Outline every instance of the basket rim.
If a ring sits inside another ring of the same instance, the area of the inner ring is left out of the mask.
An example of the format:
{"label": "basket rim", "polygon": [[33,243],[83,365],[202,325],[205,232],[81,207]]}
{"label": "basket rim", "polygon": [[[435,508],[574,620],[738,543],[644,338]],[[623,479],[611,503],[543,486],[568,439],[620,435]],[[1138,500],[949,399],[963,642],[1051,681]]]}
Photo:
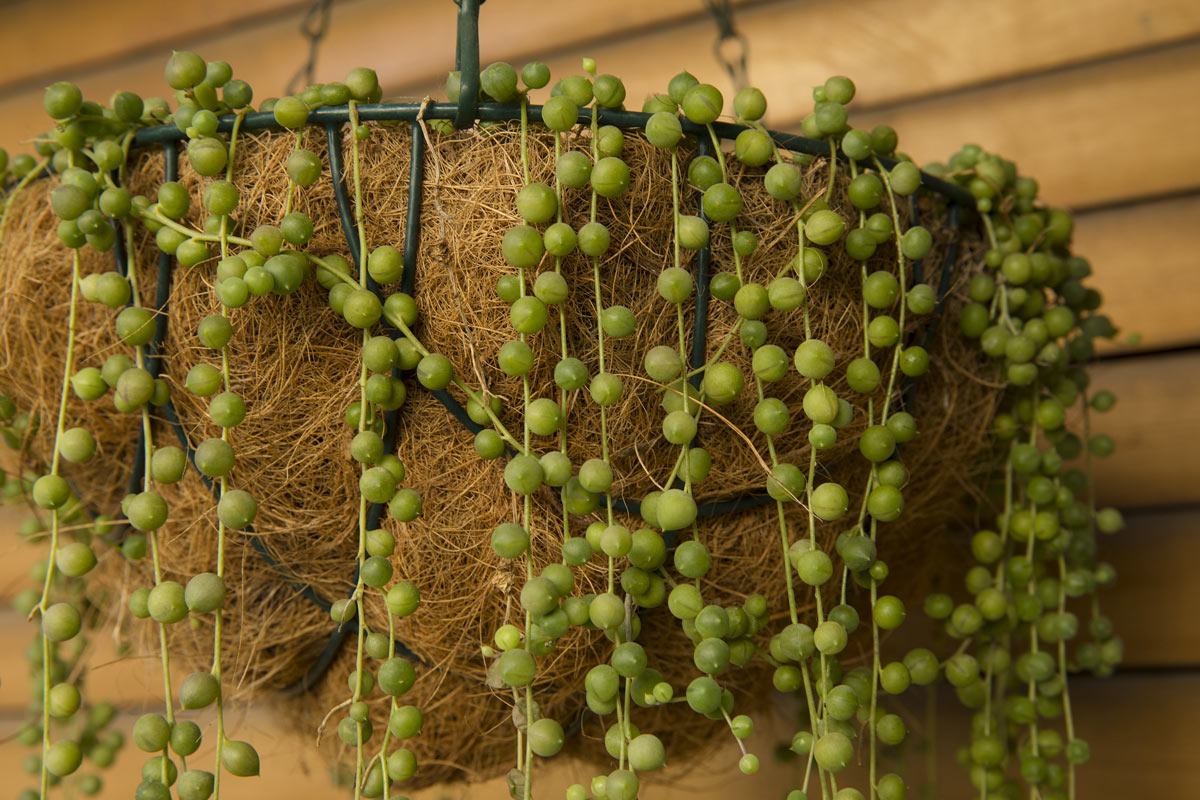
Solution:
{"label": "basket rim", "polygon": [[[459,106],[455,103],[416,102],[355,104],[354,117],[362,121],[407,122],[415,126],[424,120],[455,120]],[[775,143],[791,152],[815,156],[828,156],[833,148],[829,142],[785,132],[766,129]],[[965,209],[975,210],[975,198],[964,188],[921,170],[921,186]],[[172,122],[140,129],[134,134],[133,145],[140,146],[187,140],[185,132]],[[644,112],[596,107],[597,122],[627,129],[642,129],[652,115]],[[352,119],[350,105],[320,106],[309,112],[307,124],[336,128]],[[517,104],[482,103],[478,106],[477,121],[517,121],[521,119],[522,106]],[[272,111],[256,111],[242,114],[241,130],[287,130],[275,120]],[[715,122],[710,127],[721,140],[733,140],[750,126],[727,122]],[[709,128],[681,117],[681,127],[685,133],[700,136],[707,134]],[[218,132],[229,132],[240,115],[226,115],[219,118]],[[578,124],[591,124],[592,109],[580,109]],[[884,168],[892,169],[900,159],[879,156],[877,160]],[[541,105],[525,105],[525,113],[540,116]],[[840,150],[834,150],[836,157],[846,158]]]}

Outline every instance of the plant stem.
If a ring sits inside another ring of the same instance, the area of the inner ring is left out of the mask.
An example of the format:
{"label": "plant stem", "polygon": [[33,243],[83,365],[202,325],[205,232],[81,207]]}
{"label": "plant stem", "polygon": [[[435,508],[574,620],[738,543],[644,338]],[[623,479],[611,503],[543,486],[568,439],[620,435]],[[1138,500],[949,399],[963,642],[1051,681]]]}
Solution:
{"label": "plant stem", "polygon": [[[357,578],[354,595],[358,622],[355,653],[356,679],[351,703],[359,702],[363,694],[365,618],[365,593],[362,569],[366,559],[366,520],[368,508],[366,497],[360,493],[358,513],[358,539],[356,556],[357,564],[356,572]],[[359,242],[358,280],[365,283],[366,277],[367,241],[362,215],[362,195],[360,175],[360,158],[357,136],[351,135],[354,193],[354,213]],[[365,360],[360,359],[359,380],[360,409],[358,430],[361,434],[368,429],[367,420],[375,416],[366,394],[368,372]],[[355,800],[361,797],[365,771],[363,725],[356,722],[355,773]],[[351,130],[357,129],[359,123],[356,103],[351,99],[348,104]],[[370,338],[369,328],[364,328],[361,336],[363,349]],[[365,463],[360,466],[360,475],[365,473],[368,467]]]}
{"label": "plant stem", "polygon": [[[167,723],[173,726],[175,721],[172,685],[170,673],[170,657],[166,624],[158,623]],[[144,444],[143,459],[145,464],[143,491],[148,492],[152,490],[151,460],[153,451],[153,440],[148,406],[144,404],[140,411]],[[125,225],[125,240],[127,256],[127,274],[131,289],[131,302],[134,307],[142,307],[134,252],[132,229]],[[153,530],[146,533],[152,556],[154,581],[156,587],[163,581],[157,530]],[[135,352],[136,366],[145,370],[145,347],[136,347]],[[164,747],[162,765],[162,779],[164,784],[168,784],[168,752]],[[181,764],[186,770],[186,761],[181,755]]]}
{"label": "plant stem", "polygon": [[[73,370],[77,322],[77,311],[80,275],[80,262],[78,250],[72,249],[72,277],[68,316],[68,338],[50,474],[57,476],[59,472],[61,441],[64,429],[71,374]],[[50,746],[50,729],[49,698],[51,687],[51,660],[52,650],[50,640],[39,626],[42,648],[42,756],[39,770],[40,796],[45,799],[48,790],[49,778],[46,762]],[[60,527],[60,509],[55,508],[51,510],[51,532],[50,547],[41,597],[35,609],[40,615],[45,613],[52,582],[56,572],[56,560]],[[0,233],[3,229],[3,219],[0,219]],[[6,201],[4,215],[9,209]]]}
{"label": "plant stem", "polygon": [[[211,674],[216,678],[219,688],[216,703],[217,738],[214,759],[214,800],[219,800],[221,781],[221,760],[225,744],[221,641],[223,617],[223,609],[219,607],[214,611],[213,656]],[[237,137],[245,112],[236,115],[230,136],[226,180],[232,182]],[[216,573],[223,583],[225,571],[225,525],[218,517],[217,538],[217,556]],[[222,376],[224,391],[231,391],[228,342],[222,349]],[[228,235],[230,220],[228,216],[222,218],[220,231],[222,259],[228,256]],[[219,486],[219,499],[224,497],[228,488],[227,477],[222,475]],[[223,441],[229,442],[229,428],[222,428],[221,437]],[[224,317],[230,317],[229,308],[222,303],[221,312]]]}
{"label": "plant stem", "polygon": [[[524,761],[523,800],[530,800],[532,791],[532,743],[528,731],[533,719],[532,683],[525,687],[525,716],[526,734],[524,738],[524,748],[518,758],[518,769],[522,768],[521,755]],[[531,456],[531,433],[529,425],[529,409],[531,398],[529,378],[527,372],[522,375],[522,403],[523,437],[521,453],[526,456]],[[524,183],[529,184],[529,172],[527,148],[528,124],[528,113],[527,96],[521,95],[521,118],[520,155]],[[530,537],[530,546],[525,554],[526,584],[533,578],[532,534],[531,527],[531,497],[527,494],[523,496],[522,513],[522,526]],[[524,616],[524,634],[526,647],[531,647],[531,616],[527,609]],[[518,266],[519,296],[526,297],[526,282],[525,269]],[[523,344],[527,341],[527,335],[522,331],[518,337]],[[521,748],[521,733],[518,728],[518,747]]]}

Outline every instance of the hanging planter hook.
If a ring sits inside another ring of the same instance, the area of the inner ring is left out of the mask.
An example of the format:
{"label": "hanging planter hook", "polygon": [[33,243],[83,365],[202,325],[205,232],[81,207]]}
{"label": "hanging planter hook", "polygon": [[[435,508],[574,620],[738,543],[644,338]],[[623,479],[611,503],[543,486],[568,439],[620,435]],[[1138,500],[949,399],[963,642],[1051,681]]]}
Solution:
{"label": "hanging planter hook", "polygon": [[480,80],[479,37],[479,7],[485,0],[453,0],[459,6],[457,32],[456,57],[456,68],[460,76],[460,91],[457,111],[454,121],[454,126],[461,129],[470,127],[474,124],[477,116]]}

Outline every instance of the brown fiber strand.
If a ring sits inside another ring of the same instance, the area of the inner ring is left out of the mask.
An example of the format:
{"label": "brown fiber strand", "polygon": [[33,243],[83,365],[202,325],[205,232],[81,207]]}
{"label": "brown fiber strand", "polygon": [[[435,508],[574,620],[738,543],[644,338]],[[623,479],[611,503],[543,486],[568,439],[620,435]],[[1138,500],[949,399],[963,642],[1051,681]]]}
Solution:
{"label": "brown fiber strand", "polygon": [[[259,297],[234,312],[230,362],[233,389],[246,398],[249,414],[231,434],[238,461],[229,485],[250,491],[260,502],[255,534],[280,567],[268,566],[244,534],[229,534],[224,653],[232,692],[251,698],[292,684],[304,676],[332,632],[330,617],[298,593],[303,584],[328,601],[347,596],[352,587],[357,539],[357,474],[343,412],[358,397],[359,335],[329,309],[324,291],[312,279],[293,295]],[[477,458],[471,434],[409,377],[408,400],[401,413],[396,452],[408,468],[404,484],[424,497],[424,514],[412,523],[383,522],[396,535],[395,574],[421,588],[421,609],[397,625],[397,636],[428,663],[405,701],[426,712],[424,733],[409,743],[423,763],[414,784],[498,775],[512,759],[511,697],[487,687],[481,647],[502,623],[519,619],[523,566],[494,555],[489,532],[519,510],[502,479],[502,464]],[[504,230],[519,222],[513,200],[522,183],[517,126],[501,125],[432,137],[427,155],[415,295],[421,316],[416,332],[431,350],[445,354],[467,383],[505,400],[501,418],[510,430],[521,430],[520,382],[497,369],[495,353],[513,334],[495,282],[512,271],[499,252]],[[625,377],[625,395],[607,416],[617,496],[636,501],[665,480],[679,451],[661,439],[661,388],[638,378],[649,347],[678,344],[675,313],[655,292],[656,277],[673,260],[669,158],[629,132],[622,152],[633,177],[628,193],[598,205],[614,245],[601,262],[603,303],[630,307],[639,323],[632,337],[605,340],[607,369]],[[931,370],[920,379],[913,409],[921,434],[902,451],[911,476],[900,521],[879,526],[881,556],[892,566],[888,592],[918,598],[944,533],[963,522],[998,391],[984,379],[989,370],[956,331],[963,285],[982,260],[983,244],[969,233],[961,243],[950,301],[931,343]],[[36,460],[50,453],[65,341],[71,256],[56,239],[49,178],[16,195],[0,255],[0,387],[43,422],[30,450]],[[826,274],[808,290],[813,335],[831,345],[838,360],[833,389],[856,404],[855,420],[819,458],[819,478],[846,485],[856,513],[868,467],[856,451],[867,405],[839,377],[862,348],[861,266],[834,247]],[[699,532],[715,563],[702,583],[706,602],[730,604],[762,592],[777,621],[786,615],[783,562],[773,504],[702,520]],[[762,488],[767,444],[752,422],[755,399],[748,349],[735,336],[722,357],[740,367],[750,384],[735,403],[702,415],[697,441],[713,455],[712,473],[694,488],[700,501],[728,500]],[[182,388],[193,365],[221,361],[193,335],[200,320],[221,309],[213,293],[215,259],[173,274],[163,374],[191,444],[221,433],[206,417],[206,402]],[[368,247],[405,244],[411,128],[374,125],[360,153]],[[100,442],[101,458],[65,471],[91,510],[118,516],[136,444],[137,417],[116,413],[110,396],[89,405],[71,397],[67,425],[85,425]],[[172,511],[160,538],[166,577],[180,581],[216,567],[215,501],[196,475],[160,488]],[[236,230],[244,236],[260,224],[278,224],[289,189],[284,167],[296,135],[254,132],[240,137],[233,179],[241,193]],[[770,282],[798,254],[793,211],[765,194],[762,173],[729,158],[730,178],[746,201],[737,223],[758,235],[759,247],[743,264],[747,281]],[[535,695],[542,713],[570,724],[583,712],[583,675],[606,656],[609,642],[597,633],[573,628],[554,653],[540,659]],[[313,254],[349,254],[336,211],[323,132],[310,128],[303,140],[327,165],[322,181],[299,190],[291,206],[314,220]],[[590,262],[574,254],[561,267],[573,291],[565,306],[569,352],[596,371],[596,324]],[[694,676],[691,643],[663,607],[643,612],[643,635],[653,666],[680,691]],[[728,735],[726,728],[676,705],[634,711],[635,724],[699,752]],[[314,733],[326,711],[346,699],[354,649],[346,646],[314,689],[288,705]],[[77,364],[100,366],[112,352],[131,352],[111,332],[115,310],[81,304]],[[806,382],[792,372],[766,390],[795,409],[793,424],[775,441],[780,460],[808,465],[807,425],[798,417]],[[599,454],[599,411],[582,392],[568,397],[568,451],[575,465]],[[562,525],[557,494],[546,487],[535,497],[532,552],[535,568],[558,559]],[[533,397],[559,397],[551,376],[559,354],[559,315],[552,310],[546,330],[534,338]],[[759,659],[722,677],[744,711],[770,703],[770,669]],[[177,626],[175,658],[202,670],[211,658],[211,619],[199,618],[197,627]],[[152,196],[163,176],[161,153],[135,153],[128,182],[135,191]],[[802,311],[768,314],[769,339],[790,354],[803,338]],[[922,198],[922,215],[936,242],[925,266],[931,283],[954,234],[935,218],[934,201]],[[553,182],[553,138],[539,130],[528,139],[531,179]],[[711,301],[706,345],[710,357],[738,319],[730,303]],[[150,582],[146,563],[127,571],[118,553],[101,559],[107,582],[128,589]],[[140,226],[134,247],[145,301],[153,297],[156,249]],[[728,226],[713,225],[712,271],[733,269]],[[182,158],[181,180],[195,198],[185,223],[203,225],[199,196],[206,184]],[[576,594],[603,591],[606,575],[599,558],[576,572]],[[588,220],[588,191],[566,190],[564,219],[576,227]],[[597,757],[603,722],[589,717],[572,748]],[[804,199],[824,191],[828,162],[820,158],[805,166]],[[366,605],[370,629],[387,631],[385,609],[374,592]],[[111,256],[83,249],[83,274],[112,268]],[[125,632],[150,650],[150,625],[124,617]],[[804,535],[808,516],[795,502],[786,511],[793,538]],[[895,271],[895,246],[886,244],[866,267]],[[822,548],[853,523],[846,520],[817,527]],[[840,172],[832,206],[854,225]],[[933,321],[909,316],[904,340],[914,342]],[[174,434],[155,414],[156,443],[176,444]],[[322,745],[335,759],[347,753],[330,729]],[[812,592],[799,587],[801,615],[811,618]],[[568,148],[589,149],[587,131],[568,136]],[[698,193],[684,186],[684,213],[694,213]],[[886,380],[892,350],[874,353]],[[535,450],[554,448],[557,439],[534,436]],[[689,349],[694,306],[684,305]],[[571,532],[579,536],[592,518],[575,518]],[[376,729],[385,724],[384,703],[376,699]],[[851,586],[851,600],[862,607],[863,594]],[[533,273],[554,267],[549,257]]]}

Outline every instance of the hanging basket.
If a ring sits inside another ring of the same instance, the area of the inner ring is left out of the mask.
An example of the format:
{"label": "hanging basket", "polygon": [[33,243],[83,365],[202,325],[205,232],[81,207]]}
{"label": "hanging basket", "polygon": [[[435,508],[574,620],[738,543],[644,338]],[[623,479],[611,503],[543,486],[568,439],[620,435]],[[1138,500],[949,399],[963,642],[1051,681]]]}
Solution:
{"label": "hanging basket", "polygon": [[[911,605],[939,581],[933,575],[949,531],[970,522],[995,459],[988,433],[1005,388],[958,321],[975,313],[967,288],[990,250],[971,191],[926,173],[914,193],[883,192],[873,211],[854,205],[856,175],[896,176],[898,160],[881,152],[853,161],[828,141],[766,131],[755,124],[681,122],[677,147],[647,139],[655,115],[605,107],[580,110],[569,132],[548,131],[546,106],[460,103],[341,104],[316,108],[296,131],[280,130],[277,110],[222,117],[215,135],[232,144],[229,177],[239,200],[225,227],[205,212],[216,177],[199,175],[180,126],[144,127],[132,136],[121,179],[132,194],[161,200],[140,208],[152,225],[118,222],[112,252],[78,249],[79,285],[52,206],[59,177],[33,181],[11,196],[0,252],[0,384],[41,427],[27,432],[34,461],[53,461],[65,353],[73,347],[73,370],[115,385],[133,352],[113,328],[119,309],[81,302],[115,271],[152,312],[139,362],[159,383],[147,416],[120,410],[122,390],[93,403],[68,393],[61,427],[90,430],[101,457],[60,469],[110,548],[101,552],[95,601],[150,652],[158,647],[158,626],[131,618],[125,606],[136,589],[224,569],[226,596],[220,632],[228,696],[279,695],[311,731],[350,694],[368,699],[377,731],[386,726],[394,701],[355,680],[364,653],[402,656],[416,669],[403,701],[424,711],[422,735],[405,742],[423,766],[409,785],[497,776],[512,766],[513,730],[530,710],[561,723],[569,745],[604,736],[611,710],[585,690],[589,671],[631,635],[651,653],[650,670],[630,685],[639,726],[667,743],[708,744],[729,734],[725,720],[653,696],[660,683],[681,692],[700,675],[695,616],[672,587],[694,582],[705,606],[720,606],[729,642],[719,677],[739,713],[765,707],[793,676],[768,658],[787,624],[836,617],[851,636],[843,661],[871,660],[871,616],[872,579]],[[153,559],[133,560],[144,537],[122,520],[147,485],[147,469],[170,514],[152,536]],[[496,657],[509,624],[538,658],[528,698],[518,701]],[[171,651],[191,669],[207,670],[213,658],[213,617],[195,615],[196,625],[171,627]],[[793,578],[811,537],[816,549],[857,570],[816,590]],[[591,167],[617,155],[627,168],[627,188],[574,183],[561,166],[572,157]],[[400,618],[372,583],[371,569],[418,587],[422,602]],[[549,612],[526,622],[529,584],[570,580]],[[257,508],[219,536],[218,498],[247,491]],[[462,98],[476,97],[480,78],[469,25],[460,57]],[[157,450],[178,447],[188,459],[182,480],[161,480]],[[735,222],[711,220],[714,183],[738,197]],[[528,184],[553,187],[551,215],[530,221]],[[173,219],[162,216],[163,184],[181,185],[191,204]],[[592,597],[628,596],[620,624],[604,625]],[[221,427],[220,391],[232,391],[245,403],[244,421]],[[237,463],[222,479],[209,465],[225,430]],[[779,151],[767,160],[742,149],[748,130]],[[395,483],[388,502],[371,502],[367,474]],[[783,163],[797,186],[784,200],[768,172]],[[917,258],[907,258],[903,230],[929,232]],[[373,336],[384,367],[364,366],[364,328]],[[320,178],[296,180],[305,152]],[[383,454],[360,455],[377,426]],[[704,239],[687,248],[693,218],[704,227]],[[551,245],[550,224],[576,246]],[[226,364],[227,385],[203,388]],[[540,468],[532,493],[523,488],[533,463]],[[354,755],[330,733],[325,747]],[[379,320],[360,325],[359,302]],[[360,424],[363,397],[377,412]],[[345,599],[364,593],[359,614]],[[239,301],[230,279],[250,289]]]}

